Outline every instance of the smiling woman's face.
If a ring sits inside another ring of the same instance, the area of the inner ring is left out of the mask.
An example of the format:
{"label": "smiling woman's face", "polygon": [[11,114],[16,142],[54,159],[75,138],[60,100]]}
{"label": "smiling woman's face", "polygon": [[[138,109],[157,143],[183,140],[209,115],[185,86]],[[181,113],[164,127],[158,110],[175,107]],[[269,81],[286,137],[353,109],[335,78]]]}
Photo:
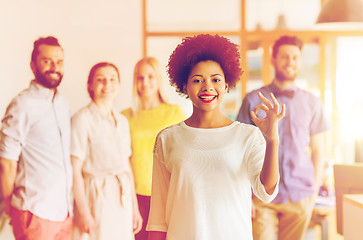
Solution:
{"label": "smiling woman's face", "polygon": [[228,86],[225,80],[224,73],[219,63],[214,61],[208,60],[197,63],[194,67],[193,67],[189,76],[187,84],[184,88],[184,92],[188,95],[193,104],[194,110],[206,111],[210,111],[219,110],[219,105],[222,100]]}
{"label": "smiling woman's face", "polygon": [[94,101],[101,100],[114,100],[118,92],[120,83],[117,72],[113,67],[109,66],[105,66],[98,69],[96,71],[93,77],[91,88],[92,91],[94,96]]}
{"label": "smiling woman's face", "polygon": [[136,77],[137,81],[136,83],[138,95],[142,98],[144,98],[158,96],[159,88],[159,87],[155,71],[153,67],[148,64],[144,63],[139,69]]}

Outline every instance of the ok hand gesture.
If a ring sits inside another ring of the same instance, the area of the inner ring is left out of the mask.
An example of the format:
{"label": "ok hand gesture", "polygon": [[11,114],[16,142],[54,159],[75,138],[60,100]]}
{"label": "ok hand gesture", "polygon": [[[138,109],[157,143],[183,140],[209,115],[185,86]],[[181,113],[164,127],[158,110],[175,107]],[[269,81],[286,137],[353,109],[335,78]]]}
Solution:
{"label": "ok hand gesture", "polygon": [[[260,92],[258,92],[258,95],[263,102],[255,108],[255,110],[251,112],[251,119],[264,135],[267,141],[279,141],[278,130],[278,121],[285,116],[285,104],[282,105],[282,109],[279,114],[280,106],[273,93],[269,93],[272,100],[273,104]],[[262,119],[257,118],[257,113],[260,109],[266,113],[266,117]]]}

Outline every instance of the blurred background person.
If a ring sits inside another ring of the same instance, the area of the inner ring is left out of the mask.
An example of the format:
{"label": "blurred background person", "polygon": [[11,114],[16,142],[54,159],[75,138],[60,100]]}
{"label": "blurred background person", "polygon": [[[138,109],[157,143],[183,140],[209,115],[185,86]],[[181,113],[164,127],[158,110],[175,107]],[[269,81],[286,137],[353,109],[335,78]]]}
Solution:
{"label": "blurred background person", "polygon": [[81,109],[72,117],[71,152],[71,157],[73,168],[74,177],[75,221],[78,227],[74,233],[74,239],[94,239],[101,240],[123,239],[127,240],[134,239],[134,234],[141,229],[142,221],[139,211],[135,193],[132,173],[129,162],[131,152],[129,124],[126,118],[112,109],[113,102],[118,92],[120,84],[119,71],[115,65],[103,61],[93,66],[88,76],[88,91],[92,101],[89,105]]}
{"label": "blurred background person", "polygon": [[135,185],[139,208],[141,214],[143,219],[143,224],[142,229],[136,236],[136,240],[148,240],[148,232],[145,230],[149,214],[151,190],[153,154],[153,150],[156,137],[159,131],[166,127],[180,122],[185,119],[185,114],[179,106],[169,104],[166,95],[166,90],[167,84],[163,82],[161,67],[157,59],[153,57],[146,57],[137,62],[134,69],[133,92],[133,106],[121,112],[128,118],[131,132],[131,139],[132,151],[131,164],[135,179]]}
{"label": "blurred background person", "polygon": [[[303,43],[298,37],[285,35],[276,40],[273,46],[271,62],[275,70],[275,76],[270,84],[247,94],[243,100],[237,120],[244,123],[255,125],[252,120],[250,112],[263,102],[256,96],[259,91],[266,96],[272,92],[280,104],[286,104],[286,115],[279,123],[279,135],[280,139],[279,152],[279,164],[280,172],[279,193],[271,203],[265,204],[255,197],[252,197],[256,212],[253,221],[253,237],[257,240],[264,240],[275,239],[276,226],[278,230],[278,240],[302,239],[310,221],[317,194],[322,182],[322,173],[324,158],[324,132],[330,128],[320,99],[312,94],[298,87],[295,82],[301,67],[301,54]],[[257,115],[261,118],[265,116],[261,110]]]}
{"label": "blurred background person", "polygon": [[70,124],[69,105],[63,95],[59,93],[58,88],[63,78],[63,70],[64,54],[63,49],[56,38],[52,36],[38,38],[34,43],[30,65],[35,78],[31,82],[29,87],[14,97],[7,109],[2,122],[0,145],[0,188],[4,203],[5,212],[10,216],[14,235],[16,239],[35,239],[40,240],[59,239],[70,240],[71,236],[73,220],[72,197],[72,170],[69,152],[70,140]]}

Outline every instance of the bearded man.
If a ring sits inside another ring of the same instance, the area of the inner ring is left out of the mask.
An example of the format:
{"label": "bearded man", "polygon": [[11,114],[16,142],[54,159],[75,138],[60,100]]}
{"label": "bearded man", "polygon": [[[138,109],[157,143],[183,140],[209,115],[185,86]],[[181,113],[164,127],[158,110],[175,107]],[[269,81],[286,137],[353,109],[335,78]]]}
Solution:
{"label": "bearded man", "polygon": [[35,41],[30,65],[36,79],[31,81],[30,86],[15,97],[9,105],[2,121],[0,144],[0,189],[4,200],[6,213],[10,216],[15,239],[37,239],[41,240],[58,239],[71,239],[72,223],[72,200],[71,196],[72,182],[72,171],[70,159],[70,119],[68,102],[58,93],[57,88],[63,78],[63,50],[56,38],[51,37],[41,38]]}
{"label": "bearded man", "polygon": [[[329,127],[320,99],[312,94],[297,87],[295,82],[301,67],[301,54],[303,43],[300,39],[294,36],[282,36],[273,44],[271,63],[275,70],[275,76],[270,84],[247,94],[244,98],[238,115],[237,120],[244,123],[253,124],[250,114],[261,102],[256,92],[260,92],[267,97],[271,91],[280,104],[286,104],[286,115],[279,123],[279,168],[280,172],[279,193],[271,203],[265,204],[253,196],[253,238],[257,240],[263,240],[276,239],[276,231],[278,240],[302,239],[305,231],[310,221],[318,190],[321,185],[324,147],[324,138],[323,134]],[[257,117],[264,118],[264,111],[258,111]]]}

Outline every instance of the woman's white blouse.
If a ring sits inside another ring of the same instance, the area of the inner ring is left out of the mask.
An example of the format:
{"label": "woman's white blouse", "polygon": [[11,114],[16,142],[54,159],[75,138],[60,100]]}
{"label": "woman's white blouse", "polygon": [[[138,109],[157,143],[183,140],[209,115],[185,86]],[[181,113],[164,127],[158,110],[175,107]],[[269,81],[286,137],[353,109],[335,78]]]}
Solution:
{"label": "woman's white blouse", "polygon": [[191,240],[252,239],[251,210],[251,186],[255,195],[265,202],[272,201],[278,191],[277,186],[271,196],[266,192],[260,180],[260,174],[264,159],[266,143],[259,129],[253,126],[236,122],[226,127],[210,129],[192,128],[183,122],[167,128],[160,132],[155,142],[151,206],[151,210],[147,230],[152,231],[162,231],[167,232],[167,240]]}

